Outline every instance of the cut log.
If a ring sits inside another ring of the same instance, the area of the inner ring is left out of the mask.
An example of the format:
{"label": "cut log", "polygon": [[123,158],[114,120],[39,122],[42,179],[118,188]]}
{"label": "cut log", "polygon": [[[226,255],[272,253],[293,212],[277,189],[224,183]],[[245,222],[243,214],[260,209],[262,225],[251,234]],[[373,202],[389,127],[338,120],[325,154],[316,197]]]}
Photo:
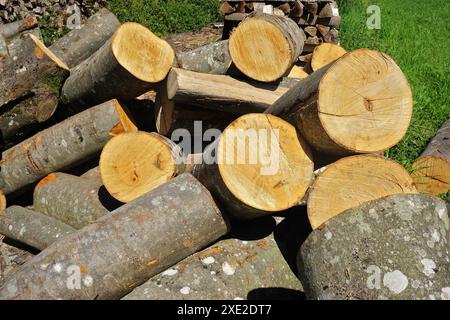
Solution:
{"label": "cut log", "polygon": [[345,49],[338,45],[329,43],[323,43],[315,48],[312,55],[311,62],[311,67],[314,72],[325,66],[335,61],[348,52]]}
{"label": "cut log", "polygon": [[417,159],[413,165],[413,174],[414,181],[420,192],[435,195],[445,194],[449,192],[450,188],[450,120],[448,120],[438,131],[435,137],[431,141],[421,156]]}
{"label": "cut log", "polygon": [[103,184],[100,173],[99,167],[97,166],[87,171],[83,174],[80,177],[88,180],[95,183],[99,186],[102,186]]}
{"label": "cut log", "polygon": [[444,201],[424,195],[395,195],[373,201],[356,208],[351,209],[327,222],[321,230],[315,230],[302,245],[298,258],[299,275],[304,287],[307,298],[317,300],[335,300],[339,299],[360,300],[379,300],[404,299],[408,300],[439,299],[450,299],[449,282],[450,277],[449,250],[449,221]]}
{"label": "cut log", "polygon": [[0,188],[7,195],[22,189],[51,173],[73,167],[97,155],[110,138],[109,132],[119,122],[124,123],[124,127],[133,120],[126,118],[126,113],[122,111],[122,107],[116,100],[112,100],[87,110],[63,121],[39,133],[8,150],[3,152],[0,164]]}
{"label": "cut log", "polygon": [[1,33],[0,35],[0,63],[4,63],[3,62],[9,55],[8,47],[6,39]]}
{"label": "cut log", "polygon": [[103,184],[110,194],[116,199],[122,202],[127,203],[156,188],[180,174],[184,171],[184,156],[181,149],[174,143],[170,140],[160,135],[154,133],[140,132],[129,132],[117,136],[111,139],[105,146],[101,154],[99,166]]}
{"label": "cut log", "polygon": [[[13,56],[17,55],[16,52],[20,52],[21,48],[21,44],[24,38],[28,37],[30,33],[31,34],[33,35],[42,42],[43,41],[41,33],[39,28],[37,27],[23,32],[17,36],[11,39],[7,39],[6,41],[8,49],[9,56]],[[60,60],[65,61],[62,59],[57,55],[60,59]],[[51,49],[49,50],[53,52]]]}
{"label": "cut log", "polygon": [[417,190],[409,173],[399,164],[391,160],[381,157],[366,155],[359,155],[341,159],[327,167],[322,174],[317,177],[311,189],[307,204],[308,210],[308,217],[313,229],[317,229],[327,221],[348,209],[355,207],[369,201],[393,194],[406,193],[417,193]]}
{"label": "cut log", "polygon": [[286,74],[297,60],[303,50],[304,41],[306,37],[302,29],[297,26],[294,21],[284,16],[277,16],[257,13],[253,13],[248,18],[244,19],[232,33],[229,40],[229,45],[230,55],[233,62],[242,73],[252,79],[264,82],[271,82],[279,79]]}
{"label": "cut log", "polygon": [[231,65],[231,59],[228,48],[228,40],[225,40],[217,42],[186,52],[180,52],[176,54],[177,63],[180,68],[187,70],[204,73],[221,74],[225,74]]}
{"label": "cut log", "polygon": [[99,192],[101,185],[98,185],[96,182],[67,174],[61,173],[52,173],[40,181],[34,189],[33,200],[33,208],[37,211],[59,220],[68,225],[76,229],[80,229],[87,225],[91,224],[103,216],[110,212],[101,201]]}
{"label": "cut log", "polygon": [[74,29],[50,46],[50,50],[69,66],[71,68],[73,68],[92,55],[108,41],[120,25],[119,21],[115,15],[106,9],[102,8],[87,20],[85,24],[79,29]]}
{"label": "cut log", "polygon": [[221,75],[203,74],[176,68],[173,68],[169,74],[165,88],[158,93],[159,97],[159,103],[167,104],[172,102],[177,103],[196,106],[239,114],[244,114],[252,112],[262,112],[275,102],[287,89],[283,87],[277,87],[273,85],[262,85],[253,84],[238,80],[226,75]]}
{"label": "cut log", "polygon": [[269,236],[256,240],[243,241],[235,238],[223,240],[208,248],[187,258],[169,269],[152,278],[123,298],[123,300],[170,300],[174,299],[183,300],[220,300],[253,299],[283,299],[280,293],[295,293],[297,299],[301,294],[303,290],[300,282],[290,268],[283,254],[283,248],[288,247],[293,239],[298,238],[298,229],[292,232],[281,240],[276,236],[282,229],[283,221]]}
{"label": "cut log", "polygon": [[[189,174],[184,174],[138,199],[116,210],[109,215],[102,218],[95,223],[65,237],[64,241],[59,241],[36,256],[7,280],[0,290],[0,299],[119,299],[150,278],[190,255],[198,251],[227,233],[228,226],[207,190]],[[77,283],[77,275],[81,276],[81,281]]]}
{"label": "cut log", "polygon": [[308,148],[298,136],[295,128],[288,123],[272,115],[254,114],[248,114],[239,118],[227,127],[219,139],[206,148],[203,155],[203,163],[198,165],[193,171],[195,176],[216,196],[236,219],[250,219],[285,210],[297,204],[303,197],[312,179],[314,165]]}
{"label": "cut log", "polygon": [[4,211],[6,209],[7,203],[6,198],[3,192],[0,189],[0,212]]}
{"label": "cut log", "polygon": [[56,56],[38,39],[33,35],[29,33],[21,42],[20,49],[16,51],[14,56],[10,56],[3,64],[0,64],[0,73],[2,76],[0,79],[0,109],[4,109],[7,104],[33,94],[41,94],[45,92],[58,92],[62,83],[69,72],[69,68]]}
{"label": "cut log", "polygon": [[192,137],[196,137],[202,139],[205,131],[211,129],[217,129],[222,131],[233,121],[238,117],[235,113],[223,112],[217,110],[213,110],[174,103],[167,103],[163,104],[157,103],[158,109],[156,110],[157,114],[156,119],[156,125],[158,133],[165,136],[170,137],[176,129],[186,130],[190,133]]}
{"label": "cut log", "polygon": [[406,78],[398,66],[390,57],[383,53],[366,49],[359,49],[345,55],[332,64],[328,65],[312,74],[307,78],[299,82],[280,98],[264,112],[280,116],[293,122],[313,148],[325,154],[344,155],[359,153],[374,153],[383,151],[397,144],[404,136],[407,130],[411,119],[413,102],[411,89]]}
{"label": "cut log", "polygon": [[7,39],[9,39],[14,37],[18,35],[22,32],[32,28],[36,26],[38,22],[36,18],[37,17],[31,17],[24,19],[12,22],[13,23],[1,24],[0,27],[0,34],[1,34]]}
{"label": "cut log", "polygon": [[94,54],[71,71],[71,74],[63,86],[61,99],[64,103],[80,106],[103,102],[114,98],[133,99],[153,88],[166,77],[174,62],[174,52],[167,42],[155,36],[150,30],[139,24],[130,22],[120,26],[112,37]]}
{"label": "cut log", "polygon": [[11,206],[2,213],[0,213],[0,233],[11,239],[25,244],[39,250],[44,250],[53,243],[62,238],[75,231],[75,229],[58,220],[38,212],[34,211],[18,206]]}
{"label": "cut log", "polygon": [[310,75],[304,70],[305,69],[296,65],[294,65],[291,70],[288,76],[290,78],[297,78],[302,79],[307,77]]}
{"label": "cut log", "polygon": [[228,14],[232,13],[236,11],[236,9],[227,2],[223,2],[219,8],[219,12],[221,12],[223,14]]}

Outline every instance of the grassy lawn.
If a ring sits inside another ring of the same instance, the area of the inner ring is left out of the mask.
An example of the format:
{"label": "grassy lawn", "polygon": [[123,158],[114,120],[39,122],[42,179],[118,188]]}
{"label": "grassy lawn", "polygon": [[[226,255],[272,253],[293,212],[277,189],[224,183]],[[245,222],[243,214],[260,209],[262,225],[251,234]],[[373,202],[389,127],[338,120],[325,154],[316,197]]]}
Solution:
{"label": "grassy lawn", "polygon": [[121,21],[129,21],[138,22],[146,26],[155,33],[162,36],[172,33],[189,31],[200,28],[212,22],[218,21],[221,17],[218,10],[220,4],[219,0],[126,0],[109,0],[109,9],[115,13]]}
{"label": "grassy lawn", "polygon": [[[399,65],[410,82],[414,97],[414,113],[410,128],[406,136],[398,146],[388,151],[387,155],[407,167],[422,153],[426,146],[437,130],[450,116],[450,26],[449,22],[450,14],[450,0],[407,0],[403,1],[395,0],[339,0],[341,19],[341,45],[349,50],[364,47],[376,49],[388,53]],[[381,9],[381,30],[368,30],[366,20],[369,16],[366,12],[368,5],[378,5]]]}

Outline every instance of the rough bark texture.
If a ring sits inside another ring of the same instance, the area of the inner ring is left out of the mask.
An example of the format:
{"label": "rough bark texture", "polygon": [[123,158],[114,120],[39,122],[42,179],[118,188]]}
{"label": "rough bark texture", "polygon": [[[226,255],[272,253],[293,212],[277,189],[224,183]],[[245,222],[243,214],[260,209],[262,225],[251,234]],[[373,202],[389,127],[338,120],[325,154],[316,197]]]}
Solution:
{"label": "rough bark texture", "polygon": [[351,209],[327,222],[321,230],[314,231],[302,246],[299,255],[299,273],[308,299],[450,299],[449,219],[445,203],[437,198],[423,195],[394,195],[367,203],[359,207]]}
{"label": "rough bark texture", "polygon": [[204,73],[221,74],[225,74],[230,66],[231,64],[231,58],[228,49],[228,40],[224,40],[217,42],[186,52],[180,52],[176,54],[177,63],[180,68],[187,70]]}
{"label": "rough bark texture", "polygon": [[167,97],[159,100],[162,102],[166,99],[171,100],[176,103],[192,105],[196,106],[239,114],[255,112],[262,112],[278,99],[287,89],[283,87],[277,87],[274,85],[257,85],[241,81],[225,75],[219,75],[205,74],[174,68],[170,72],[167,81]]}
{"label": "rough bark texture", "polygon": [[[277,222],[282,222],[275,227],[275,219],[269,218],[253,222],[252,227],[245,225],[246,231],[237,238],[225,239],[210,247],[185,259],[176,265],[151,279],[123,298],[125,300],[190,300],[194,299],[203,300],[264,299],[262,298],[277,299],[300,297],[303,290],[300,282],[294,274],[285,258],[288,248],[299,236],[299,224],[286,220],[290,226],[298,227],[286,229],[282,218],[277,218]],[[249,236],[253,227],[259,231],[269,229],[269,235],[261,237],[255,237]],[[286,296],[280,296],[284,292]],[[283,233],[281,238],[277,237]]]}
{"label": "rough bark texture", "polygon": [[74,228],[79,229],[94,222],[101,217],[108,214],[110,212],[100,198],[100,191],[101,185],[93,181],[62,173],[52,173],[42,180],[35,188],[33,198],[34,209],[45,214],[61,221]]}
{"label": "rough bark texture", "polygon": [[74,29],[66,35],[55,42],[50,48],[50,50],[63,60],[70,68],[73,68],[96,52],[114,33],[121,24],[114,14],[104,8],[89,18],[83,26],[79,29]]}
{"label": "rough bark texture", "polygon": [[9,23],[0,25],[0,34],[4,34],[2,35],[7,39],[12,38],[24,31],[32,28],[36,26],[38,22],[36,18],[34,17],[30,17],[28,18]]}
{"label": "rough bark texture", "polygon": [[19,190],[53,172],[66,169],[88,160],[99,152],[110,138],[109,131],[121,120],[116,108],[117,101],[112,100],[89,109],[43,131],[15,146],[3,152],[0,167],[0,187],[7,195]]}
{"label": "rough bark texture", "polygon": [[[227,233],[228,227],[207,190],[190,175],[185,174],[102,218],[95,223],[66,237],[64,241],[57,242],[27,263],[24,267],[7,279],[0,291],[0,299],[116,299],[121,298],[143,282],[197,251]],[[79,289],[67,285],[71,275],[66,272],[78,267],[81,272],[82,280]]]}
{"label": "rough bark texture", "polygon": [[11,206],[2,213],[0,213],[0,233],[11,239],[23,243],[39,250],[43,250],[56,241],[75,231],[75,229],[58,220],[38,212],[34,211],[18,206]]}

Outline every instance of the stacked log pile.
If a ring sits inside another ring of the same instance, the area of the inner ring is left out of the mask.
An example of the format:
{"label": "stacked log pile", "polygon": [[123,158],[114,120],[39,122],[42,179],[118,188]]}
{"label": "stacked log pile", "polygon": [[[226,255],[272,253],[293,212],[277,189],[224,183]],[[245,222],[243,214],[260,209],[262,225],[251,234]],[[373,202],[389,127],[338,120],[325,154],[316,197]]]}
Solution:
{"label": "stacked log pile", "polygon": [[[295,69],[308,38],[295,21],[284,15],[301,7],[309,20],[327,10],[332,1],[282,1],[269,13],[258,13],[257,3],[224,2],[254,12],[236,27],[230,38],[189,52],[174,52],[170,45],[139,23],[120,23],[106,8],[47,49],[35,34],[19,32],[13,50],[1,61],[0,104],[2,154],[0,164],[0,234],[33,250],[36,255],[0,283],[0,299],[228,299],[293,294],[298,298],[303,290],[308,298],[445,298],[449,296],[448,212],[443,202],[431,196],[417,195],[418,173],[413,177],[399,164],[382,156],[383,152],[396,145],[406,134],[414,106],[408,81],[393,59],[384,53],[364,48],[349,52],[334,44],[321,44],[304,61],[306,69]],[[418,161],[446,160],[447,123]],[[436,181],[447,167],[438,164],[424,173]],[[380,268],[380,278],[365,279]],[[275,292],[262,292],[264,287],[280,288]],[[425,282],[434,277],[432,286]]]}

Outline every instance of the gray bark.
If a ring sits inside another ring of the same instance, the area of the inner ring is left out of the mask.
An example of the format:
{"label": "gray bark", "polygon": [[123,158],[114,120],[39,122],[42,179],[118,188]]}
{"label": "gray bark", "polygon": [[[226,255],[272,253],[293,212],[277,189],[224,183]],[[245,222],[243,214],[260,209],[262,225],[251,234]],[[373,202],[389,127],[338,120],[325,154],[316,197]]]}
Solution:
{"label": "gray bark", "polygon": [[450,298],[449,219],[444,201],[425,195],[394,195],[364,204],[359,207],[348,210],[327,222],[322,229],[314,231],[303,244],[298,257],[299,275],[309,299],[431,299]]}
{"label": "gray bark", "polygon": [[100,186],[103,185],[103,184],[98,166],[87,171],[79,177],[86,179],[87,179],[96,184]]}
{"label": "gray bark", "polygon": [[[284,256],[285,248],[298,237],[299,231],[298,227],[285,230],[282,222],[278,227],[270,227],[269,235],[249,240],[245,237],[226,239],[219,242],[212,246],[185,259],[176,265],[152,278],[122,299],[127,300],[170,300],[174,299],[183,300],[218,300],[280,298],[280,294],[290,294],[297,298],[301,296],[302,288],[301,284],[291,269]],[[256,221],[252,225],[259,230],[268,229],[264,224],[276,223],[273,217]],[[299,224],[286,219],[287,223],[299,227]],[[277,232],[284,232],[282,240],[278,238]],[[245,235],[249,235],[249,228],[247,224]]]}
{"label": "gray bark", "polygon": [[36,18],[34,17],[30,17],[28,18],[9,23],[0,25],[0,34],[4,34],[2,35],[7,39],[13,38],[14,37],[18,35],[22,32],[32,28],[36,26],[38,22]]}
{"label": "gray bark", "polygon": [[183,69],[203,73],[222,74],[226,74],[227,71],[231,64],[231,58],[228,49],[228,40],[224,40],[214,43],[186,52],[180,52],[176,54],[176,59],[179,67]]}
{"label": "gray bark", "polygon": [[75,229],[58,220],[38,212],[34,211],[18,206],[11,206],[2,213],[0,213],[0,233],[11,239],[15,240],[30,246],[39,250],[43,250],[53,243],[62,238],[75,231]]}
{"label": "gray bark", "polygon": [[63,173],[52,173],[38,184],[34,191],[33,199],[34,209],[69,225],[76,229],[80,229],[94,222],[101,217],[108,214],[110,212],[101,201],[100,196],[100,189],[102,185],[94,181]]}
{"label": "gray bark", "polygon": [[98,154],[109,139],[109,131],[121,120],[115,108],[115,99],[89,109],[40,132],[19,144],[3,152],[0,167],[0,188],[7,195],[20,190],[42,178],[52,172],[61,171],[75,166]]}
{"label": "gray bark", "polygon": [[[119,299],[150,278],[190,255],[198,251],[227,233],[228,226],[207,190],[189,174],[183,174],[140,198],[127,204],[89,226],[68,236],[62,241],[55,243],[35,257],[14,274],[10,276],[0,290],[0,299]],[[70,276],[76,269],[81,270],[82,281],[78,290],[70,281]]]}

